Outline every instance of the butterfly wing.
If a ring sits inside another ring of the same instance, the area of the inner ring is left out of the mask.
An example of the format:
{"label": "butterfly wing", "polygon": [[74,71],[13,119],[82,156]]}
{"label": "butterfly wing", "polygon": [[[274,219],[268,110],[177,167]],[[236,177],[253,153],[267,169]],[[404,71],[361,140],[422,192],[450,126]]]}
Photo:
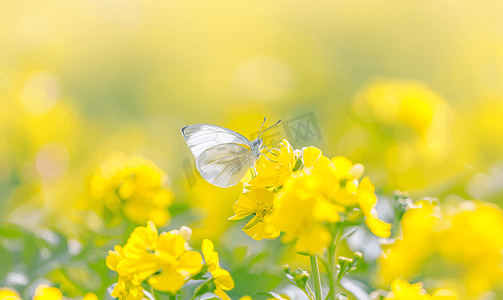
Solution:
{"label": "butterfly wing", "polygon": [[230,143],[241,144],[251,147],[250,141],[242,135],[234,131],[219,126],[207,124],[195,124],[186,126],[181,129],[182,134],[197,161],[198,156],[204,151],[209,148],[221,144],[226,144]]}
{"label": "butterfly wing", "polygon": [[231,143],[219,144],[206,149],[196,158],[196,167],[203,178],[212,184],[221,187],[229,187],[237,184],[245,175],[255,162],[256,158],[249,147],[241,144]]}

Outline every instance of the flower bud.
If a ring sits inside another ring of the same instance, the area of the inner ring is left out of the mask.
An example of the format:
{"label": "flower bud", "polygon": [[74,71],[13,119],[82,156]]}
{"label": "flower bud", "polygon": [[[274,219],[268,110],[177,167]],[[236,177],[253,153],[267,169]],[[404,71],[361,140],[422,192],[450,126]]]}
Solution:
{"label": "flower bud", "polygon": [[283,271],[288,274],[289,274],[291,273],[290,266],[287,264],[286,263],[283,267]]}
{"label": "flower bud", "polygon": [[309,280],[310,278],[310,277],[309,273],[305,272],[301,274],[300,277],[302,280]]}
{"label": "flower bud", "polygon": [[358,164],[353,165],[349,170],[348,172],[351,177],[357,179],[361,178],[363,176],[364,172],[365,169],[363,165],[358,163]]}
{"label": "flower bud", "polygon": [[344,257],[343,258],[342,256],[338,258],[338,263],[342,265],[343,264],[352,263],[353,261],[352,259]]}
{"label": "flower bud", "polygon": [[186,226],[182,226],[179,231],[180,236],[182,236],[187,242],[190,238],[192,233],[192,229]]}

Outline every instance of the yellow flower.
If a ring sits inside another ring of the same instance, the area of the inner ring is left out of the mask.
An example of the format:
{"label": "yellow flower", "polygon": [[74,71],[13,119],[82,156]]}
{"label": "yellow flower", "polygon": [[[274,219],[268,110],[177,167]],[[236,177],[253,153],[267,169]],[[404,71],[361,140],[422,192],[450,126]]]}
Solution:
{"label": "yellow flower", "polygon": [[200,272],[203,266],[203,260],[201,254],[195,251],[187,250],[186,241],[180,233],[180,231],[164,233],[162,233],[159,237],[157,244],[156,256],[160,258],[160,269],[162,270],[160,274],[152,276],[148,282],[157,290],[169,292],[173,294],[178,291],[189,277]]}
{"label": "yellow flower", "polygon": [[[491,289],[503,281],[503,271],[501,267],[503,244],[503,238],[500,233],[503,232],[503,215],[501,209],[482,202],[465,201],[456,206],[446,206],[439,207],[427,201],[421,201],[405,213],[401,221],[402,237],[396,240],[393,244],[386,247],[384,255],[379,261],[381,278],[387,283],[398,276],[408,279],[416,277],[422,272],[423,263],[432,255],[437,255],[442,258],[438,267],[447,272],[449,277],[463,279],[469,296],[476,296]],[[443,261],[449,268],[444,268]]]}
{"label": "yellow flower", "polygon": [[411,278],[417,271],[423,263],[435,250],[435,245],[433,233],[431,228],[437,225],[440,219],[435,215],[439,214],[436,203],[424,200],[416,203],[415,207],[406,211],[401,220],[401,226],[402,236],[392,244],[384,247],[384,254],[379,260],[381,270],[380,274],[385,284],[390,284],[396,277],[402,277],[406,279]]}
{"label": "yellow flower", "polygon": [[115,212],[122,210],[125,216],[132,221],[136,223],[145,223],[148,219],[158,226],[163,226],[170,218],[168,207],[172,201],[172,195],[168,190],[163,187],[167,180],[167,175],[155,166],[152,162],[139,157],[127,158],[124,154],[116,153],[110,156],[101,166],[99,170],[91,179],[91,193],[95,201],[99,200],[103,201],[107,208]]}
{"label": "yellow flower", "polygon": [[142,300],[144,295],[144,290],[142,286],[133,284],[131,281],[126,280],[123,276],[119,276],[119,279],[113,290],[111,294],[112,296],[120,299],[121,300]]}
{"label": "yellow flower", "polygon": [[19,294],[14,290],[7,288],[3,288],[1,289],[0,290],[0,300],[22,300]]}
{"label": "yellow flower", "polygon": [[90,292],[88,293],[84,296],[83,300],[99,300],[99,299],[94,293]]}
{"label": "yellow flower", "polygon": [[[124,248],[117,245],[113,251],[109,251],[109,255],[106,260],[107,266],[119,274],[119,280],[111,296],[125,299],[141,297],[143,290],[141,285],[146,279],[157,290],[175,293],[179,290],[190,276],[199,273],[203,266],[202,256],[198,252],[189,250],[187,240],[190,236],[190,228],[184,226],[179,230],[173,230],[169,232],[164,232],[159,235],[155,224],[149,220],[146,226],[137,227],[130,236]],[[161,270],[160,274],[154,274]]]}
{"label": "yellow flower", "polygon": [[331,240],[331,233],[323,223],[329,222],[334,223],[340,220],[339,212],[344,212],[344,208],[329,202],[320,192],[313,188],[319,187],[323,185],[323,177],[313,177],[307,174],[303,174],[303,176],[293,177],[286,182],[275,203],[272,215],[268,218],[267,223],[284,232],[283,242],[290,242],[297,237],[296,251],[301,252],[306,252],[312,255],[322,248],[327,246]]}
{"label": "yellow flower", "polygon": [[411,284],[405,280],[401,279],[395,279],[391,285],[391,292],[389,296],[384,298],[384,300],[456,300],[457,296],[456,293],[450,290],[444,289],[437,290],[433,295],[429,295],[423,288],[423,284],[419,283]]}
{"label": "yellow flower", "polygon": [[271,152],[276,155],[273,155],[263,150],[264,155],[268,155],[266,159],[262,154],[256,164],[256,169],[257,173],[255,177],[251,179],[251,170],[243,180],[243,181],[248,189],[252,187],[279,187],[283,185],[285,180],[292,172],[298,157],[295,153],[294,150],[287,140],[282,140],[279,149],[271,149]]}
{"label": "yellow flower", "polygon": [[59,300],[63,298],[63,294],[62,293],[58,288],[54,287],[50,287],[44,284],[41,285],[39,285],[36,289],[34,297],[33,295],[33,300]]}
{"label": "yellow flower", "polygon": [[208,239],[204,239],[202,244],[202,248],[201,248],[208,270],[211,273],[216,289],[212,292],[222,299],[227,300],[231,300],[228,296],[224,291],[232,290],[235,285],[233,280],[230,274],[227,270],[221,268],[219,264],[219,260],[218,253],[214,249],[214,245],[212,241]]}
{"label": "yellow flower", "polygon": [[378,219],[374,207],[377,201],[374,186],[366,176],[359,183],[359,178],[363,175],[364,167],[359,164],[355,164],[343,157],[336,157],[331,160],[322,154],[321,150],[315,147],[302,148],[301,155],[303,165],[302,169],[291,174],[280,191],[273,204],[274,209],[271,215],[265,219],[266,230],[272,227],[284,232],[283,242],[287,242],[297,238],[296,250],[300,252],[306,252],[311,255],[329,244],[333,237],[325,223],[336,223],[340,221],[340,213],[352,212],[358,207],[366,218],[365,222],[373,233],[381,237],[389,237],[391,233],[391,225]]}
{"label": "yellow flower", "polygon": [[264,218],[272,213],[273,205],[275,194],[268,189],[258,187],[260,188],[253,188],[248,192],[241,194],[233,207],[235,215],[229,218],[229,220],[239,220],[253,214],[254,216],[243,229],[249,236],[256,240],[261,240],[264,238],[272,239],[279,236],[280,232],[270,227],[270,231],[265,231]]}

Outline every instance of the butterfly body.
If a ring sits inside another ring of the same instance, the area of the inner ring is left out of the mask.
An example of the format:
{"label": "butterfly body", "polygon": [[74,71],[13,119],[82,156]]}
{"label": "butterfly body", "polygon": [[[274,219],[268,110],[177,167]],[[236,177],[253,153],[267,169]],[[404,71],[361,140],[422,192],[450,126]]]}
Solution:
{"label": "butterfly body", "polygon": [[196,124],[186,126],[181,129],[182,134],[196,160],[196,167],[203,178],[210,183],[220,187],[228,187],[238,184],[246,174],[250,168],[254,168],[255,164],[261,153],[263,145],[263,141],[259,134],[256,140],[250,141],[242,135],[236,132],[226,128],[209,124]]}

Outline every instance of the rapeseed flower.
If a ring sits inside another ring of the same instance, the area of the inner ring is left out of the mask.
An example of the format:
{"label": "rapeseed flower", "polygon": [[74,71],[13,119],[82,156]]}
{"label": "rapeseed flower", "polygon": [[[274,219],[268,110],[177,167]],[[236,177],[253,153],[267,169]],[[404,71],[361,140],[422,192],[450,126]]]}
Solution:
{"label": "rapeseed flower", "polygon": [[419,283],[411,284],[405,280],[401,279],[395,279],[391,285],[391,293],[383,300],[456,300],[457,296],[455,292],[447,289],[440,289],[434,292],[433,295],[428,294],[426,290],[423,289],[423,284]]}
{"label": "rapeseed flower", "polygon": [[141,299],[143,295],[143,288],[141,284],[148,279],[148,283],[155,289],[175,294],[185,283],[189,277],[200,272],[203,266],[203,262],[201,254],[188,248],[187,240],[190,236],[190,229],[186,227],[168,232],[164,232],[159,235],[155,224],[149,220],[146,226],[137,227],[130,236],[126,244],[123,248],[119,245],[115,246],[114,251],[110,251],[106,261],[108,267],[119,274],[119,280],[111,295],[123,299]]}
{"label": "rapeseed flower", "polygon": [[14,290],[7,288],[3,288],[1,289],[0,290],[0,300],[22,300],[19,294]]}
{"label": "rapeseed flower", "polygon": [[503,281],[503,271],[501,267],[503,248],[503,238],[500,233],[503,232],[503,215],[501,209],[482,202],[466,201],[462,202],[457,205],[438,205],[434,202],[423,200],[417,203],[403,215],[401,222],[401,236],[392,244],[384,247],[384,255],[379,259],[380,271],[380,277],[385,284],[397,277],[402,277],[406,279],[412,279],[420,274],[423,265],[430,256],[438,256],[450,266],[445,272],[452,270],[448,277],[458,277],[463,280],[468,294],[475,296],[490,290],[495,286]]}
{"label": "rapeseed flower", "polygon": [[[102,200],[107,209],[116,213],[121,212],[130,220],[139,224],[145,223],[147,220],[151,220],[156,226],[163,226],[170,218],[170,214],[168,208],[172,201],[172,193],[165,188],[167,180],[167,175],[158,168],[152,162],[139,157],[127,158],[124,154],[118,153],[114,153],[101,165],[99,170],[91,177],[91,193],[96,203]],[[93,209],[102,210],[102,206],[96,205]]]}
{"label": "rapeseed flower", "polygon": [[308,147],[300,150],[301,167],[290,175],[285,181],[281,189],[277,191],[277,197],[273,202],[272,213],[264,218],[265,230],[269,233],[275,230],[285,231],[284,242],[292,241],[297,238],[296,250],[300,252],[306,252],[312,255],[320,249],[329,245],[333,238],[333,233],[326,224],[340,222],[342,214],[348,214],[360,211],[365,218],[365,222],[373,233],[381,237],[390,237],[391,225],[378,219],[374,207],[377,201],[374,186],[366,176],[359,182],[364,172],[364,167],[360,164],[354,164],[346,158],[338,156],[330,159],[322,154],[321,150],[315,147]]}
{"label": "rapeseed flower", "polygon": [[34,297],[33,295],[33,300],[58,300],[63,299],[63,295],[61,291],[57,288],[48,286],[49,285],[41,284],[43,285],[39,285],[36,289]]}
{"label": "rapeseed flower", "polygon": [[249,236],[256,240],[261,240],[268,237],[269,239],[278,237],[280,233],[278,230],[272,230],[269,232],[265,230],[266,226],[264,222],[265,217],[271,214],[274,200],[276,196],[273,192],[265,188],[258,187],[250,189],[251,190],[240,195],[233,207],[235,215],[229,218],[229,220],[239,220],[251,215],[255,215],[246,225],[243,229]]}
{"label": "rapeseed flower", "polygon": [[275,148],[270,150],[273,154],[268,153],[266,150],[263,150],[263,155],[260,156],[256,163],[256,169],[257,173],[255,177],[252,178],[252,172],[251,170],[243,180],[246,189],[250,189],[253,187],[274,187],[272,188],[280,187],[284,184],[284,180],[290,176],[294,169],[298,158],[298,154],[294,150],[287,140],[282,140],[279,149]]}
{"label": "rapeseed flower", "polygon": [[212,281],[215,286],[215,290],[212,292],[222,299],[226,300],[230,300],[229,296],[224,292],[233,289],[235,285],[234,281],[228,271],[220,267],[218,253],[214,249],[214,245],[212,241],[208,239],[204,239],[202,245],[202,251],[207,269],[212,275]]}

